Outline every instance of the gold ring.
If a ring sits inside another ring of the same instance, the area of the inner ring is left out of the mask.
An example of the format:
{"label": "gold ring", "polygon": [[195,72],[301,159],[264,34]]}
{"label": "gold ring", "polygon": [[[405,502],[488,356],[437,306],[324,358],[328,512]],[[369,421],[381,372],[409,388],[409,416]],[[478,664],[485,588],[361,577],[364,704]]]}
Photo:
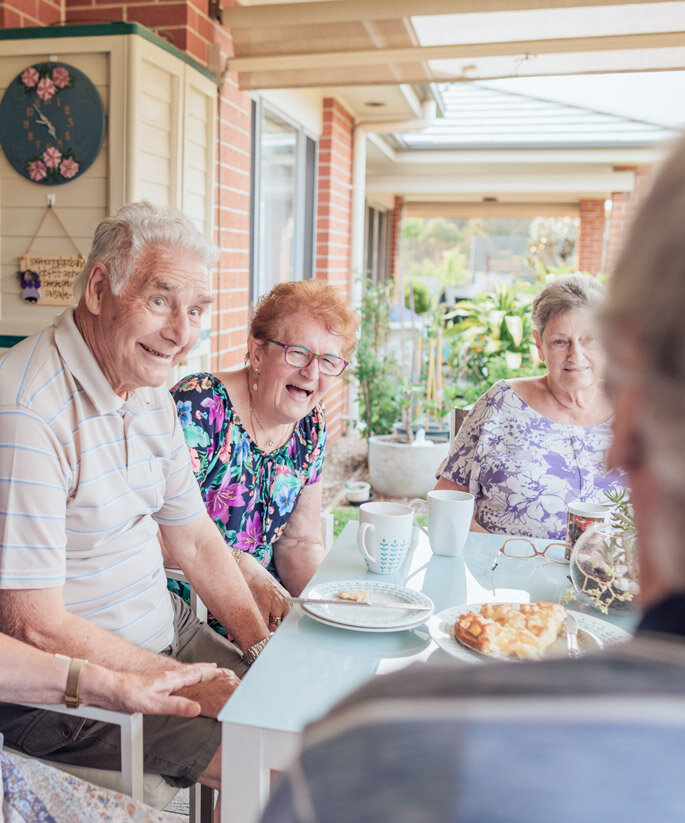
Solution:
{"label": "gold ring", "polygon": [[282,620],[280,617],[275,617],[273,618],[272,618],[271,622],[277,626],[281,624]]}

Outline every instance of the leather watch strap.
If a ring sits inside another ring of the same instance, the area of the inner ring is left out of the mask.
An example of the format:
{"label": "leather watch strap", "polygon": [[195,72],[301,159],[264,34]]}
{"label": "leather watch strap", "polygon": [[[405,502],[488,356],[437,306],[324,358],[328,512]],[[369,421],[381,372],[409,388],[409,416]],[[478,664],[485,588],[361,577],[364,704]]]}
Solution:
{"label": "leather watch strap", "polygon": [[65,704],[68,708],[78,708],[79,704],[79,697],[78,692],[79,680],[82,668],[86,660],[78,658],[72,658],[71,661],[67,678],[65,694],[64,700]]}

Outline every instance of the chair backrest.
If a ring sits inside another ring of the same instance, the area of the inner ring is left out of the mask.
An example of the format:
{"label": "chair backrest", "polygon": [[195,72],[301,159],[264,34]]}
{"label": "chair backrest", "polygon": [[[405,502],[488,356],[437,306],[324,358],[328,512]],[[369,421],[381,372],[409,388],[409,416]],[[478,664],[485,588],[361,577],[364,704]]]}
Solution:
{"label": "chair backrest", "polygon": [[322,512],[320,521],[321,525],[322,540],[325,552],[328,552],[334,541],[334,515],[329,512]]}
{"label": "chair backrest", "polygon": [[452,407],[450,414],[450,442],[454,439],[470,409],[461,407]]}

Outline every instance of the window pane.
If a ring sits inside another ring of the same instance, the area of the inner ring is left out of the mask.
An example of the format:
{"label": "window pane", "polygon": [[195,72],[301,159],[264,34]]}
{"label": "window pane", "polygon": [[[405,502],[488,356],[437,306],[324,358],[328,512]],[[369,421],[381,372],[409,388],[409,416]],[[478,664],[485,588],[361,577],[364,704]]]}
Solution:
{"label": "window pane", "polygon": [[293,279],[293,239],[295,192],[295,167],[297,132],[292,126],[264,107],[260,146],[261,157],[259,211],[259,272],[257,294],[264,294],[277,283]]}

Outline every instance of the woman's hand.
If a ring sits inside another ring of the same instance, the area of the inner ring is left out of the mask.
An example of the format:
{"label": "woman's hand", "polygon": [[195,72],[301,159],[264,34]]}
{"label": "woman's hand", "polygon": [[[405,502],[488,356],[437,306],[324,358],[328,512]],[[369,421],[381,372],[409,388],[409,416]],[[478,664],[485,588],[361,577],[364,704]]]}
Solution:
{"label": "woman's hand", "polygon": [[290,605],[286,602],[285,598],[290,596],[287,590],[253,557],[249,553],[244,553],[239,562],[239,566],[261,613],[270,631],[274,631],[290,609]]}
{"label": "woman's hand", "polygon": [[199,712],[202,716],[216,718],[219,712],[240,683],[240,678],[230,669],[214,669],[214,675],[208,682],[204,680],[200,683],[183,688],[176,694],[184,696],[176,699],[183,699],[187,698],[191,701],[196,701],[200,708]]}

